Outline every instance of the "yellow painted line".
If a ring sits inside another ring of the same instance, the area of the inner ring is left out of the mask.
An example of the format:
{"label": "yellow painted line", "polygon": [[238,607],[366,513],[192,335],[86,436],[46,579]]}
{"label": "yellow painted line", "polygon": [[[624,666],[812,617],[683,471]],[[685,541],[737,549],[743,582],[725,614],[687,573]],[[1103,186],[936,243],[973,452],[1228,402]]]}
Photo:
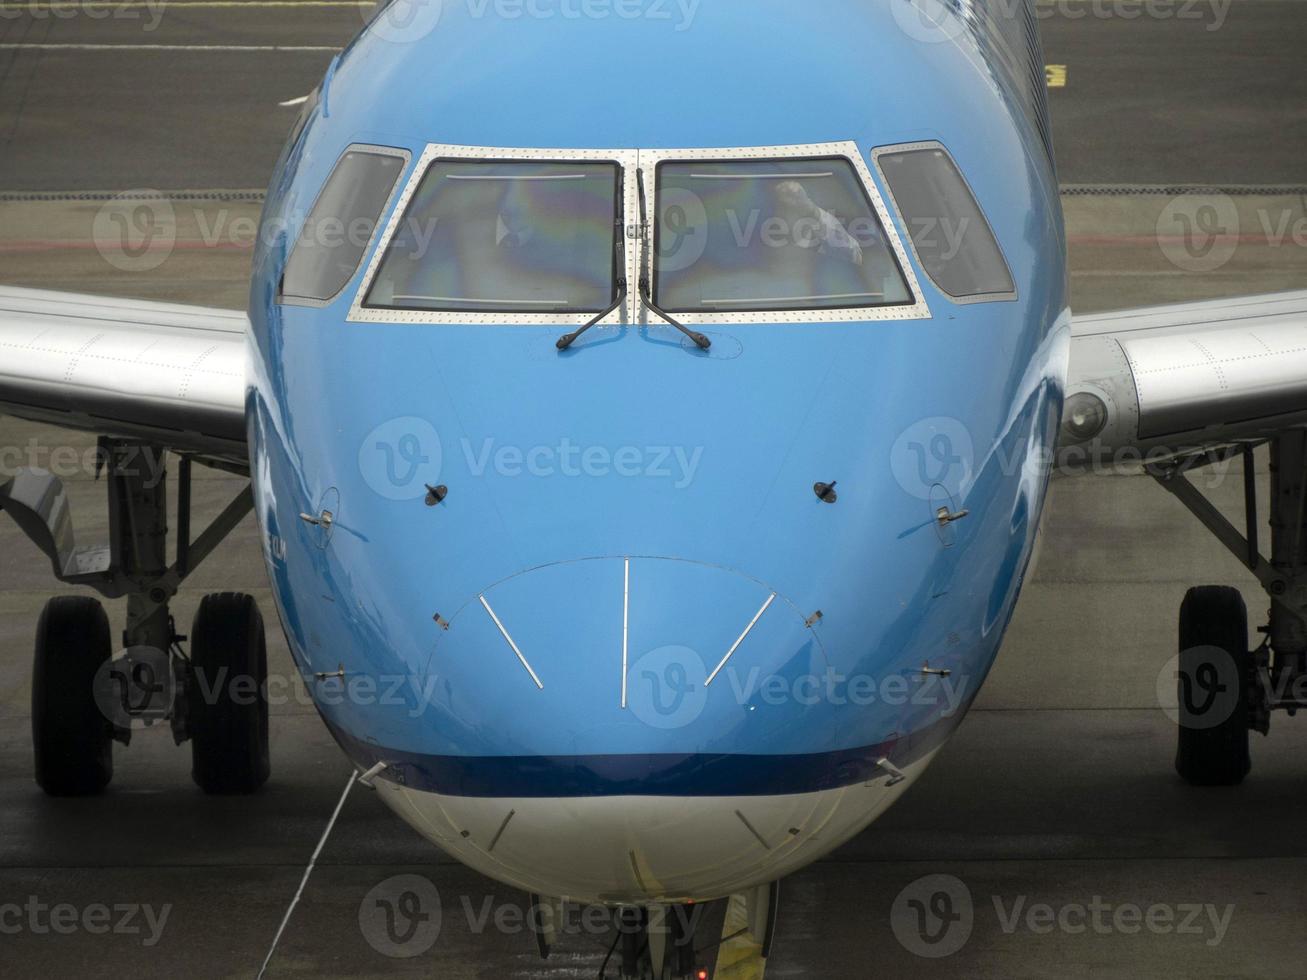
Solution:
{"label": "yellow painted line", "polygon": [[374,6],[375,0],[195,0],[191,2],[160,0],[153,2],[142,2],[138,0],[91,0],[67,2],[46,3],[34,2],[0,2],[0,11],[41,12],[78,11],[99,9],[122,10],[157,10],[169,8],[184,9],[260,8],[292,8],[307,7],[330,8],[338,7],[351,8],[362,8]]}
{"label": "yellow painted line", "polygon": [[1048,88],[1063,88],[1067,87],[1068,77],[1068,67],[1065,65],[1046,65],[1045,69]]}
{"label": "yellow painted line", "polygon": [[[761,946],[749,932],[724,941],[719,950],[716,968],[713,974],[715,980],[763,980],[766,965]],[[730,937],[748,927],[748,916],[747,905],[743,895],[736,894],[730,898],[723,926],[723,937]]]}

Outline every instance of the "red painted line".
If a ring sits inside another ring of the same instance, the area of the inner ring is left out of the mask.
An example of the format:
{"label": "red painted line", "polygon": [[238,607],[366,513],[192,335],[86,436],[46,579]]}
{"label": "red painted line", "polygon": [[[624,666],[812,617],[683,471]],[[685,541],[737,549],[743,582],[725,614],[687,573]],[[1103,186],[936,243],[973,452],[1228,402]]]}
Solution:
{"label": "red painted line", "polygon": [[[91,241],[57,240],[20,240],[6,242],[0,240],[0,253],[17,252],[39,252],[69,250],[94,250],[111,253],[128,250],[104,245]],[[133,257],[152,252],[195,251],[211,250],[230,251],[247,251],[253,248],[253,243],[229,242],[206,242],[202,240],[180,240],[169,244],[152,244],[143,248],[130,250]]]}

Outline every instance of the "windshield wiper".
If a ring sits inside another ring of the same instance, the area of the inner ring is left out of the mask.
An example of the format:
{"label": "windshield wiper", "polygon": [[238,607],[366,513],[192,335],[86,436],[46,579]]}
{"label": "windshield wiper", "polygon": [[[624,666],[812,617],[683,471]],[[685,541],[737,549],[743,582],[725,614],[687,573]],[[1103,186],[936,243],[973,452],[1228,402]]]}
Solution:
{"label": "windshield wiper", "polygon": [[615,300],[609,307],[576,330],[560,337],[555,344],[560,351],[566,350],[581,336],[623,305],[628,295],[628,283],[626,271],[626,235],[624,201],[625,175],[623,169],[619,174],[618,187],[622,202],[620,206],[615,232],[616,236],[615,246],[617,265],[617,294]]}
{"label": "windshield wiper", "polygon": [[703,334],[689,329],[671,316],[653,301],[651,291],[649,269],[649,257],[650,247],[644,174],[642,168],[637,171],[638,181],[642,252],[639,283],[639,293],[645,305],[662,319],[679,330],[693,341],[700,349],[707,350],[711,345],[710,339]]}

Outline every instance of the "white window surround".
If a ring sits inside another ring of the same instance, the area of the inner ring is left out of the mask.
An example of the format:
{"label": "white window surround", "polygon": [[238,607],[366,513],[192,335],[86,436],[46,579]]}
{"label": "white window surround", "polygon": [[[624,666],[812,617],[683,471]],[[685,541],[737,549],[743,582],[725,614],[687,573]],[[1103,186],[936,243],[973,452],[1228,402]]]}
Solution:
{"label": "white window surround", "polygon": [[600,326],[663,324],[662,318],[643,306],[638,287],[642,258],[639,234],[638,172],[644,170],[650,220],[657,214],[656,167],[667,161],[776,159],[838,156],[849,160],[857,172],[915,301],[908,305],[840,309],[728,312],[677,314],[675,319],[688,325],[865,322],[922,319],[931,317],[913,267],[889,210],[856,143],[850,141],[786,146],[642,150],[500,148],[431,143],[425,148],[393,207],[379,242],[374,246],[347,318],[348,322],[489,325],[520,325],[579,326],[587,317],[579,313],[480,313],[366,308],[363,303],[383,257],[431,161],[442,159],[615,162],[623,169],[624,177],[628,294],[626,303],[600,322]]}

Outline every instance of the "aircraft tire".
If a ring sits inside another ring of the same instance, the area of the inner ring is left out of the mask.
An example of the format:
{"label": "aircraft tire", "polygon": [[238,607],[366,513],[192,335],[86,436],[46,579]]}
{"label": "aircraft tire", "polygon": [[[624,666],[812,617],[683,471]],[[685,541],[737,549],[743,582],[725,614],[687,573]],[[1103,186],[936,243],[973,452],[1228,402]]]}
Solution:
{"label": "aircraft tire", "polygon": [[102,604],[92,597],[65,596],[51,599],[43,609],[37,629],[32,688],[32,724],[36,783],[50,796],[85,796],[102,793],[113,776],[112,723],[98,707],[93,691],[98,671],[111,656],[110,624]]}
{"label": "aircraft tire", "polygon": [[262,616],[252,595],[221,592],[204,597],[195,616],[191,636],[191,669],[188,690],[189,729],[192,743],[192,776],[198,787],[210,795],[241,795],[256,792],[270,776],[266,639]]}
{"label": "aircraft tire", "polygon": [[1251,769],[1250,742],[1250,691],[1255,681],[1253,658],[1248,649],[1248,617],[1245,603],[1238,589],[1216,586],[1190,589],[1181,608],[1179,630],[1180,662],[1178,682],[1180,721],[1176,768],[1181,777],[1194,786],[1233,786],[1242,782]]}

